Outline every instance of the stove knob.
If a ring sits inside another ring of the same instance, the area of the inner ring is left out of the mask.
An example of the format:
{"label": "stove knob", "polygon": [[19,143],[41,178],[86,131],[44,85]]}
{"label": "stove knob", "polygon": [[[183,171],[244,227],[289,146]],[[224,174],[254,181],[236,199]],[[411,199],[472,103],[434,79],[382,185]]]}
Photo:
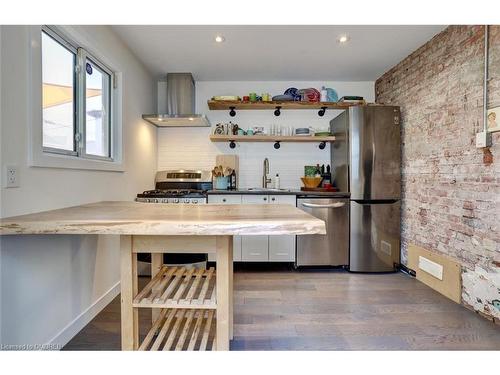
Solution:
{"label": "stove knob", "polygon": [[176,197],[173,201],[173,203],[179,203],[179,199],[177,198]]}
{"label": "stove knob", "polygon": [[144,200],[148,203],[150,203],[150,199],[146,199]]}
{"label": "stove knob", "polygon": [[184,201],[186,203],[190,203],[190,199],[189,198],[185,198]]}
{"label": "stove knob", "polygon": [[157,203],[160,201],[157,199],[152,200],[155,202],[153,203]]}
{"label": "stove knob", "polygon": [[198,203],[198,200],[197,199],[193,199],[191,203],[196,204]]}
{"label": "stove knob", "polygon": [[163,199],[162,202],[164,203],[168,203],[168,199]]}

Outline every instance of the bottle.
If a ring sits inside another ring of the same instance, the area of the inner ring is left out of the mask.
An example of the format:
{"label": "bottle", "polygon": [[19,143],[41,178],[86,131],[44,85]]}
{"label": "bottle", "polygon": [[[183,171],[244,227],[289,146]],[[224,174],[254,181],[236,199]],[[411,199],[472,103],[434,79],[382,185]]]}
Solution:
{"label": "bottle", "polygon": [[321,172],[319,164],[317,164],[315,173],[315,177],[321,177]]}
{"label": "bottle", "polygon": [[327,91],[325,87],[323,85],[320,92],[320,102],[327,102]]}
{"label": "bottle", "polygon": [[280,179],[279,174],[276,174],[275,181],[275,189],[280,189]]}
{"label": "bottle", "polygon": [[230,175],[230,190],[236,190],[237,188],[236,174],[234,168],[232,172]]}

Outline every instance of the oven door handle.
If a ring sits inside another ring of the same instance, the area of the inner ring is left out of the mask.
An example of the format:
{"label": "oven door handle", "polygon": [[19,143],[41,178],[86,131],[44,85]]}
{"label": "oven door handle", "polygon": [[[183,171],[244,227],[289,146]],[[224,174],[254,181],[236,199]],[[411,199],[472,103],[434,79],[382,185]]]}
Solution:
{"label": "oven door handle", "polygon": [[345,206],[345,203],[343,202],[339,202],[331,204],[315,204],[303,202],[302,205],[309,208],[339,208]]}

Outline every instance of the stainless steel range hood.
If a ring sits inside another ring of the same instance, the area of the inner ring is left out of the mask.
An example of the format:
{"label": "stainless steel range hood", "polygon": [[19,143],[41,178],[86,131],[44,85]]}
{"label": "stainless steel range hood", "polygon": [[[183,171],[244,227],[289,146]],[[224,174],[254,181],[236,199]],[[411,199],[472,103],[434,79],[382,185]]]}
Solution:
{"label": "stainless steel range hood", "polygon": [[158,127],[208,127],[211,125],[205,115],[195,114],[195,83],[191,73],[167,73],[167,114],[144,114],[142,118]]}

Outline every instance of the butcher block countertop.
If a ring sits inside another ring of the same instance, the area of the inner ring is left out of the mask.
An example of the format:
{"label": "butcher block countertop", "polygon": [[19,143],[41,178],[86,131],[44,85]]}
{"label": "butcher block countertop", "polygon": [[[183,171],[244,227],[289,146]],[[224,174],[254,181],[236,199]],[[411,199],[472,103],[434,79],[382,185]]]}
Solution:
{"label": "butcher block countertop", "polygon": [[102,234],[125,235],[245,235],[326,234],[324,222],[290,205],[247,205],[243,204],[229,205],[206,204],[200,205],[163,204],[113,201],[90,204],[1,219],[0,220],[0,235],[31,234]]}

